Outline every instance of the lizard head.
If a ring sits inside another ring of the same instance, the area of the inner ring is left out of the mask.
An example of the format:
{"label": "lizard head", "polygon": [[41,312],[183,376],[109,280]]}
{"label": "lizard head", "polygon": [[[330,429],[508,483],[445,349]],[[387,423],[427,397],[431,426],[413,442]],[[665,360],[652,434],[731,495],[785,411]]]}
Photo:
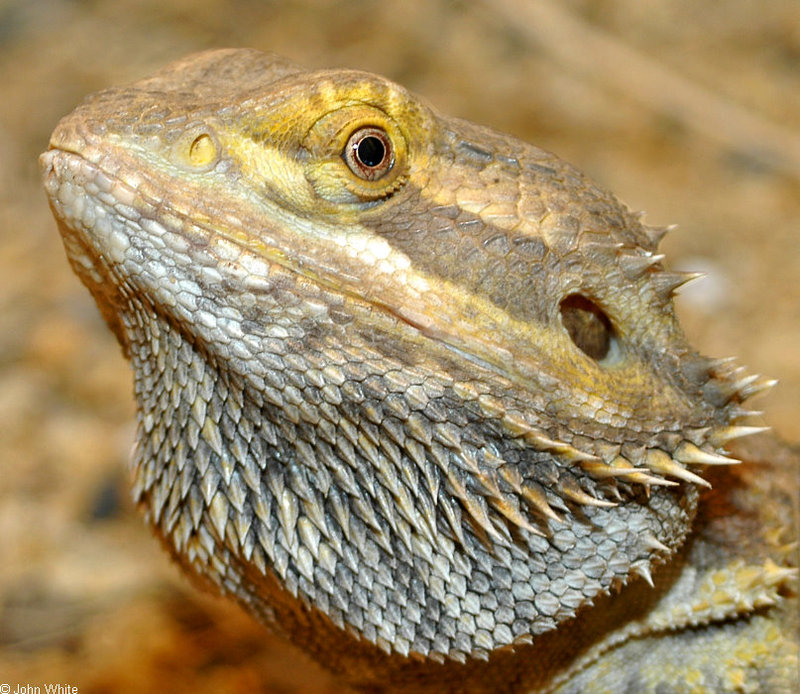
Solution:
{"label": "lizard head", "polygon": [[656,247],[664,229],[648,227],[607,192],[558,157],[505,135],[439,114],[398,86],[381,78],[347,69],[312,72],[255,51],[214,51],[185,59],[130,87],[101,91],[61,122],[42,161],[46,185],[72,264],[92,292],[134,367],[140,435],[134,457],[135,493],[153,526],[181,563],[305,645],[320,637],[307,612],[391,653],[464,660],[551,630],[586,604],[677,550],[691,525],[704,466],[733,463],[721,446],[756,429],[742,425],[744,399],[770,385],[723,361],[702,358],[690,347],[674,315],[672,294],[690,275],[666,271]]}

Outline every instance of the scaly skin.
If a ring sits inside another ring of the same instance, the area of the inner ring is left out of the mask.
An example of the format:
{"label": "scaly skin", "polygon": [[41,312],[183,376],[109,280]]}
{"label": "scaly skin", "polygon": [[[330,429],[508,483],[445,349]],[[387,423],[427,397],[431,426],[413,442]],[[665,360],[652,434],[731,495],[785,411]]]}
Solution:
{"label": "scaly skin", "polygon": [[735,467],[722,445],[749,433],[743,400],[772,384],[693,352],[673,315],[672,294],[689,276],[665,271],[655,248],[664,230],[647,227],[609,194],[555,156],[485,128],[439,115],[398,86],[373,75],[343,70],[309,72],[273,56],[236,49],[192,55],[143,81],[96,94],[58,125],[42,161],[45,184],[71,263],[92,293],[133,367],[140,426],[133,460],[134,494],[149,523],[187,573],[239,601],[251,613],[305,649],[357,688],[408,691],[792,691],[797,661],[796,601],[790,591],[797,462],[777,447],[762,464]]}

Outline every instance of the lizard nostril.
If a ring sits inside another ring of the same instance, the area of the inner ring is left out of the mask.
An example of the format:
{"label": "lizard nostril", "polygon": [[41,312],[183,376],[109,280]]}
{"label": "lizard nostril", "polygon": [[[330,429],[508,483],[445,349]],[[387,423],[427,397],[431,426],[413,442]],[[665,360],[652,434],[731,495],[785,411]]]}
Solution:
{"label": "lizard nostril", "polygon": [[579,294],[571,294],[560,302],[560,311],[562,323],[574,344],[587,355],[598,362],[607,361],[609,357],[616,353],[616,336],[610,320],[603,310],[589,299]]}
{"label": "lizard nostril", "polygon": [[189,149],[189,160],[194,167],[205,167],[214,160],[217,155],[217,148],[211,136],[206,133],[200,133],[192,142]]}
{"label": "lizard nostril", "polygon": [[214,135],[206,128],[193,127],[183,132],[172,145],[170,151],[170,157],[174,163],[184,169],[202,173],[211,170],[216,164],[220,157],[220,147]]}

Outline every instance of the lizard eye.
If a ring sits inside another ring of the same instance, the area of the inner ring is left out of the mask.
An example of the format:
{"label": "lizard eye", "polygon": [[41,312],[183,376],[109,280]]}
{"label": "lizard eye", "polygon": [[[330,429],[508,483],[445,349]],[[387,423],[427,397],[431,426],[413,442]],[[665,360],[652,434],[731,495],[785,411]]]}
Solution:
{"label": "lizard eye", "polygon": [[563,325],[575,345],[588,356],[599,362],[606,362],[617,353],[618,349],[615,332],[608,317],[601,308],[585,297],[579,294],[573,294],[565,298],[560,305],[560,312]]}
{"label": "lizard eye", "polygon": [[352,172],[357,176],[365,180],[371,181],[380,179],[388,173],[394,164],[394,152],[390,138],[385,131],[377,127],[370,126],[360,128],[351,134],[346,144],[342,155],[344,160]]}
{"label": "lizard eye", "polygon": [[330,202],[371,206],[375,203],[388,199],[404,185],[410,174],[408,140],[402,129],[384,110],[367,104],[358,104],[327,111],[312,125],[302,142],[303,163],[307,179],[319,197]]}

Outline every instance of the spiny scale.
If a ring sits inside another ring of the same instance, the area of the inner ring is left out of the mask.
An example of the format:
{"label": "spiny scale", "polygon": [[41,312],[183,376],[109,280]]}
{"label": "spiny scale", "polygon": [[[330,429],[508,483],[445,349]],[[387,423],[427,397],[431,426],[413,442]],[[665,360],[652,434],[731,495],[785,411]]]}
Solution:
{"label": "spiny scale", "polygon": [[671,457],[663,451],[656,449],[648,451],[645,457],[645,466],[652,471],[662,475],[676,478],[702,486],[710,488],[711,485],[708,482],[679,464]]}
{"label": "spiny scale", "polygon": [[641,277],[648,271],[652,269],[663,261],[665,257],[663,254],[646,254],[642,255],[636,254],[624,254],[620,253],[619,260],[623,272],[628,279],[637,279]]}
{"label": "spiny scale", "polygon": [[650,275],[650,280],[656,293],[665,300],[671,298],[677,289],[689,282],[703,277],[705,273],[701,272],[673,272],[663,271]]}
{"label": "spiny scale", "polygon": [[737,464],[741,461],[722,455],[702,450],[694,444],[690,442],[685,441],[678,446],[673,455],[676,461],[687,464],[712,465],[724,465]]}
{"label": "spiny scale", "polygon": [[677,229],[677,225],[673,224],[674,225],[659,226],[643,225],[642,229],[649,245],[649,250],[653,251],[658,248],[658,247],[665,235]]}
{"label": "spiny scale", "polygon": [[720,447],[733,440],[766,432],[770,430],[770,426],[758,426],[730,425],[713,430],[709,435],[708,439],[711,444],[717,447]]}

